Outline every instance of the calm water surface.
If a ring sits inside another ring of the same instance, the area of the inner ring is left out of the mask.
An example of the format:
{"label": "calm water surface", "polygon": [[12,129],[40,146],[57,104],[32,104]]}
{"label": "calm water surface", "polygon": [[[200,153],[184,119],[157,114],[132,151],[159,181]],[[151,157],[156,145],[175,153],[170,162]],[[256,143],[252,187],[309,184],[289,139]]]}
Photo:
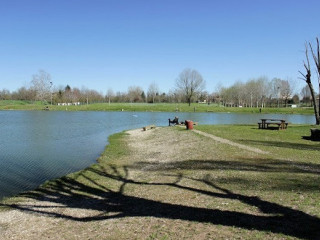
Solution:
{"label": "calm water surface", "polygon": [[314,117],[309,115],[284,115],[213,113],[171,113],[131,112],[61,112],[39,111],[0,111],[0,199],[6,196],[11,196],[21,192],[35,188],[47,180],[59,177],[84,168],[95,162],[106,146],[108,136],[114,133],[129,129],[139,128],[146,125],[154,124],[158,126],[166,126],[169,118],[176,116],[182,121],[189,119],[204,124],[255,124],[261,118],[280,118],[296,124],[314,124]]}

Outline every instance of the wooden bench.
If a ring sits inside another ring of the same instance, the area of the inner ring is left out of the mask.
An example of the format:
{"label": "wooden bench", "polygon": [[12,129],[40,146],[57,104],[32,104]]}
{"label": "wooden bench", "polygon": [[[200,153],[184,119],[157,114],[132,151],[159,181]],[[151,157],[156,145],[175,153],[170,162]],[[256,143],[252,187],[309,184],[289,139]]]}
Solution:
{"label": "wooden bench", "polygon": [[150,125],[143,127],[143,130],[145,131],[149,130],[154,129],[157,127],[154,125]]}

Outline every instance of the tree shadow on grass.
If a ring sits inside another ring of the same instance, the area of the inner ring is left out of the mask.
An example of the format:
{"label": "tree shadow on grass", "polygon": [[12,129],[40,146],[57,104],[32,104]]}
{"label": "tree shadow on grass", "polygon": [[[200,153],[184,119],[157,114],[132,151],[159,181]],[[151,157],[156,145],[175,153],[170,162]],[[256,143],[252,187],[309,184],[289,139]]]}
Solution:
{"label": "tree shadow on grass", "polygon": [[[98,221],[118,218],[131,217],[152,217],[209,223],[219,225],[238,227],[243,229],[264,231],[282,234],[295,237],[307,239],[319,239],[320,219],[297,210],[274,203],[263,200],[258,197],[252,197],[232,192],[231,190],[220,187],[209,178],[200,179],[192,178],[187,178],[180,174],[174,176],[174,181],[166,183],[153,183],[137,181],[129,178],[129,171],[127,167],[122,168],[118,168],[110,166],[89,169],[85,172],[81,172],[76,179],[65,177],[51,183],[45,187],[32,192],[24,194],[24,196],[42,202],[50,202],[50,208],[44,204],[2,204],[2,206],[6,206],[28,212],[42,214],[53,217],[57,217],[80,222]],[[237,201],[250,206],[256,207],[262,214],[257,215],[241,212],[189,206],[178,204],[166,203],[125,194],[124,190],[127,184],[132,184],[142,186],[160,186],[170,187],[179,190],[190,191],[213,198],[227,199]],[[61,208],[92,210],[98,211],[98,214],[85,216],[75,216],[69,211],[61,211]],[[211,190],[205,190],[198,188],[183,185],[181,180],[187,179],[204,185]],[[105,182],[116,181],[119,185],[118,190],[113,190],[102,183],[101,179]],[[86,184],[83,183],[85,178]],[[78,180],[82,177],[82,181]]]}
{"label": "tree shadow on grass", "polygon": [[320,142],[320,139],[315,138],[317,139],[315,139],[310,136],[302,136],[302,139],[314,142]]}
{"label": "tree shadow on grass", "polygon": [[137,169],[146,168],[150,171],[162,171],[179,169],[192,170],[229,170],[263,172],[299,173],[303,173],[319,175],[320,173],[320,164],[306,163],[286,160],[267,158],[252,159],[248,158],[245,158],[237,160],[218,160],[220,159],[202,160],[197,159],[195,160],[178,161],[168,162],[138,162],[130,167]]}
{"label": "tree shadow on grass", "polygon": [[320,164],[307,163],[285,160],[266,158],[253,159],[251,158],[242,158],[244,159],[230,160],[222,160],[218,159],[202,160],[198,159],[194,160],[164,162],[137,162],[130,167],[137,170],[142,169],[146,171],[155,172],[181,171],[190,170],[195,172],[200,171],[230,171],[251,172],[265,174],[263,175],[270,173],[269,177],[273,177],[272,184],[265,184],[265,178],[255,178],[254,181],[249,178],[245,178],[234,176],[227,176],[221,175],[215,179],[215,183],[232,184],[240,185],[253,188],[254,189],[259,187],[265,190],[290,191],[308,192],[315,191],[320,191],[318,180],[320,173]]}
{"label": "tree shadow on grass", "polygon": [[275,141],[267,141],[249,140],[243,140],[242,142],[246,144],[253,145],[268,146],[275,147],[292,149],[305,150],[316,151],[320,151],[320,145],[314,145],[298,143],[285,142]]}

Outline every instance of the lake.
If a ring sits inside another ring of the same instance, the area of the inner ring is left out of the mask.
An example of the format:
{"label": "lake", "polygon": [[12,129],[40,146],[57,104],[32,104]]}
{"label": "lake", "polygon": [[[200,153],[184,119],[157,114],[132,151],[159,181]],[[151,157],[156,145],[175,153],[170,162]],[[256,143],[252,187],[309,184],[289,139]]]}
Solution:
{"label": "lake", "polygon": [[264,114],[207,113],[129,112],[65,112],[43,111],[0,111],[0,198],[17,194],[23,191],[34,189],[47,180],[59,177],[84,168],[94,163],[103,151],[107,143],[108,136],[124,130],[138,128],[152,124],[159,126],[168,126],[168,118],[179,117],[179,121],[192,120],[201,124],[256,124],[260,118],[280,118],[295,124],[315,124],[314,115],[288,115]]}

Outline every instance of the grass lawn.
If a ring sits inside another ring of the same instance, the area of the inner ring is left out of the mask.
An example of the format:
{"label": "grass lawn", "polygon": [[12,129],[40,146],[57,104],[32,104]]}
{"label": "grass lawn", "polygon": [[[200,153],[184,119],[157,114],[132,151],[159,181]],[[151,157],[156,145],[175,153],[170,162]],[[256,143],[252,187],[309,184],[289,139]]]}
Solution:
{"label": "grass lawn", "polygon": [[[40,226],[27,235],[27,226],[24,234],[31,238],[37,234],[43,237],[41,229],[48,225],[52,238],[77,239],[71,234],[76,232],[78,237],[94,239],[320,239],[320,143],[304,139],[301,136],[310,136],[310,126],[301,125],[289,126],[283,131],[258,129],[256,125],[217,125],[215,126],[196,126],[196,129],[208,133],[267,152],[262,154],[215,141],[191,131],[176,127],[166,127],[144,132],[114,134],[110,137],[108,146],[96,164],[82,171],[48,182],[38,189],[15,198],[4,200],[1,205],[4,210],[0,214],[9,214],[8,207],[24,212],[31,226]],[[22,227],[17,223],[5,222],[7,229]],[[12,235],[4,233],[4,239],[10,239]]]}
{"label": "grass lawn", "polygon": [[[78,106],[61,106],[46,104],[48,105],[41,104],[39,101],[34,103],[25,101],[18,101],[0,100],[0,110],[42,110],[46,106],[48,106],[50,110],[57,111],[125,111],[138,111],[171,112],[225,112],[248,113],[259,113],[261,109],[257,108],[250,108],[228,107],[219,106],[218,104],[204,104],[192,103],[190,107],[187,103],[157,103],[153,104],[143,103],[96,103],[87,105],[85,104]],[[261,113],[272,113],[295,114],[313,114],[313,108],[287,108],[263,108]]]}

